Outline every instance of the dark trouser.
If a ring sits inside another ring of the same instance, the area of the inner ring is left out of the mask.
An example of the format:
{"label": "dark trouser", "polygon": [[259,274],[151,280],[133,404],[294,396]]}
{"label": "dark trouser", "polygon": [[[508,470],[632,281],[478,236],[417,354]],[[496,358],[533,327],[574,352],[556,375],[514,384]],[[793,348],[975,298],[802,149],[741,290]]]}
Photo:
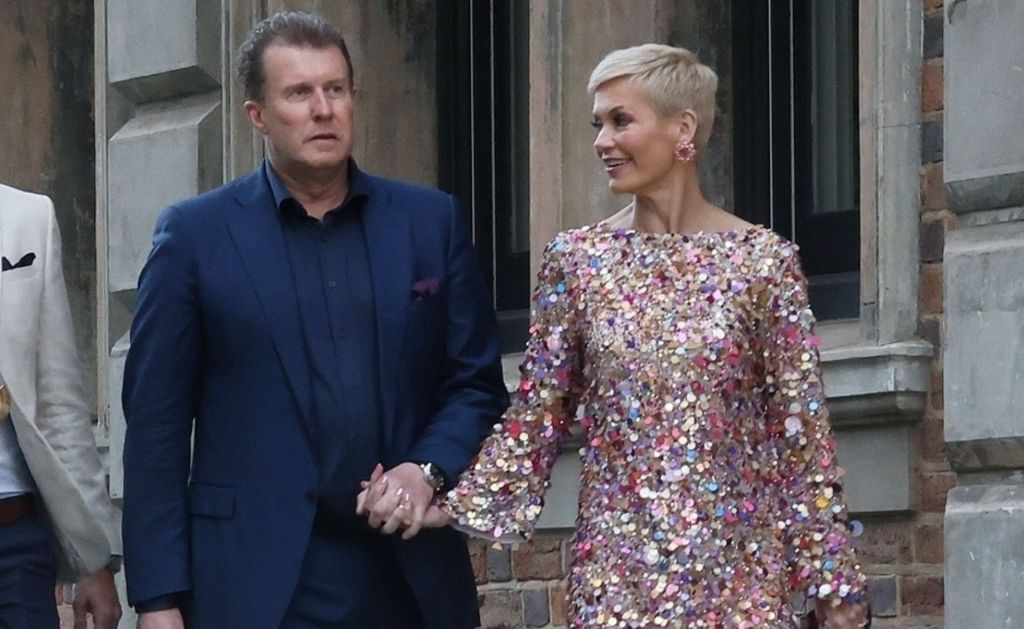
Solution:
{"label": "dark trouser", "polygon": [[378,532],[336,534],[331,526],[318,522],[311,537],[297,587],[281,625],[281,629],[420,629],[424,627],[415,599],[404,578],[390,546]]}
{"label": "dark trouser", "polygon": [[24,517],[10,524],[0,527],[0,629],[56,629],[59,625],[55,601],[56,565],[49,532],[35,517]]}

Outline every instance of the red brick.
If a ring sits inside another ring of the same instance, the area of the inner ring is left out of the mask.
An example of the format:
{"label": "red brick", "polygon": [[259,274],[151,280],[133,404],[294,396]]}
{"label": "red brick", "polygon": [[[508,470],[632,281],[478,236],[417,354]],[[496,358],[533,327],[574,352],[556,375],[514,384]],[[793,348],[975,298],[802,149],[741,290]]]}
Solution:
{"label": "red brick", "polygon": [[943,162],[929,163],[921,168],[921,204],[922,210],[938,210],[946,208],[947,203],[946,198],[943,179]]}
{"label": "red brick", "polygon": [[956,475],[952,472],[923,472],[918,475],[918,487],[921,512],[944,512],[948,493],[956,484]]}
{"label": "red brick", "polygon": [[926,13],[931,13],[941,11],[943,7],[943,0],[923,0],[923,8]]}
{"label": "red brick", "polygon": [[478,540],[471,540],[468,544],[468,548],[475,581],[478,585],[487,583],[486,544]]}
{"label": "red brick", "polygon": [[914,531],[914,549],[915,561],[919,563],[942,564],[944,559],[944,543],[943,528],[941,524],[923,524],[917,526]]}
{"label": "red brick", "polygon": [[920,314],[925,315],[940,314],[943,310],[943,276],[941,263],[925,263],[921,265],[920,286]]}
{"label": "red brick", "polygon": [[919,576],[908,576],[901,579],[900,587],[901,599],[904,614],[913,616],[930,615],[942,615],[944,603],[943,577]]}
{"label": "red brick", "polygon": [[920,425],[920,431],[921,455],[923,460],[929,463],[947,465],[947,454],[945,449],[944,434],[944,421],[939,417],[927,418]]}
{"label": "red brick", "polygon": [[561,537],[551,536],[537,536],[531,543],[521,544],[512,553],[513,574],[517,580],[553,580],[563,578],[564,574],[563,570]]}
{"label": "red brick", "polygon": [[523,625],[522,602],[520,592],[513,590],[494,590],[482,593],[478,597],[481,620],[481,629],[520,629]]}
{"label": "red brick", "polygon": [[944,105],[943,88],[944,67],[941,58],[937,60],[929,60],[924,63],[922,67],[922,82],[921,86],[922,102],[922,111],[927,112],[942,110]]}
{"label": "red brick", "polygon": [[551,623],[555,626],[568,626],[567,615],[567,596],[565,584],[562,582],[550,587],[549,596],[551,607]]}
{"label": "red brick", "polygon": [[912,562],[912,530],[913,524],[909,521],[880,521],[864,521],[865,530],[863,534],[855,540],[858,557],[864,564],[908,564]]}
{"label": "red brick", "polygon": [[920,229],[920,245],[921,260],[925,262],[941,261],[944,256],[944,245],[947,234],[954,226],[955,220],[948,211],[929,212],[922,219]]}

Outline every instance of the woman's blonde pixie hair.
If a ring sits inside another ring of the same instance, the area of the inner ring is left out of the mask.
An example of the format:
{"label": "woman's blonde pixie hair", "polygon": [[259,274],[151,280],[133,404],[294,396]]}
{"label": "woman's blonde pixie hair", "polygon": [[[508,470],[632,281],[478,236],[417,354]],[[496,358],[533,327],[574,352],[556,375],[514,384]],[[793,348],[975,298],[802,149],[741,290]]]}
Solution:
{"label": "woman's blonde pixie hair", "polygon": [[686,49],[659,44],[650,43],[611,52],[596,66],[590,77],[587,88],[591,96],[605,83],[620,78],[626,78],[645,91],[654,110],[663,117],[671,117],[686,109],[692,109],[696,114],[698,125],[697,136],[694,141],[698,148],[705,148],[715,119],[715,100],[718,82],[717,74],[709,67],[699,62],[695,54]]}

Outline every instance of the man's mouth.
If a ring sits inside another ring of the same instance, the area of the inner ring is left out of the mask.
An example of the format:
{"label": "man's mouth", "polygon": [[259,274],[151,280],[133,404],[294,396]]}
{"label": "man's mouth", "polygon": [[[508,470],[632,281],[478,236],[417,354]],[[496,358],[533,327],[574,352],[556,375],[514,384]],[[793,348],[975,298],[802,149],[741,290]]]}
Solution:
{"label": "man's mouth", "polygon": [[334,134],[330,133],[322,133],[314,135],[310,138],[314,141],[319,140],[337,140],[338,136]]}

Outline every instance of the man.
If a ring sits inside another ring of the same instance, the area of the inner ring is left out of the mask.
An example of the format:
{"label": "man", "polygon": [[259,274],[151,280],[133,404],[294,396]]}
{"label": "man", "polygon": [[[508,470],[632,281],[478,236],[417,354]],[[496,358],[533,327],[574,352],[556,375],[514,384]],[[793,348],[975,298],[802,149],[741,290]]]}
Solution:
{"label": "man", "polygon": [[476,593],[464,541],[451,528],[425,531],[410,539],[381,535],[355,513],[360,484],[381,461],[391,490],[404,496],[408,521],[421,518],[434,496],[460,473],[506,405],[494,316],[477,260],[455,200],[446,194],[365,174],[352,161],[354,93],[352,65],[341,32],[315,14],[279,13],[255,26],[241,50],[239,72],[248,96],[244,108],[253,126],[266,136],[267,160],[250,175],[167,209],[158,221],[149,258],[141,275],[124,384],[126,420],[124,529],[129,602],[137,607],[142,629],[189,626],[200,629],[324,627],[360,629],[467,628],[478,624]]}
{"label": "man", "polygon": [[58,623],[54,586],[58,579],[76,583],[74,604],[75,626],[84,628],[90,614],[97,629],[113,629],[122,614],[112,576],[115,555],[120,555],[120,540],[96,446],[84,393],[61,263],[60,237],[52,203],[49,198],[0,185],[0,425],[0,626],[9,629],[57,629]]}

